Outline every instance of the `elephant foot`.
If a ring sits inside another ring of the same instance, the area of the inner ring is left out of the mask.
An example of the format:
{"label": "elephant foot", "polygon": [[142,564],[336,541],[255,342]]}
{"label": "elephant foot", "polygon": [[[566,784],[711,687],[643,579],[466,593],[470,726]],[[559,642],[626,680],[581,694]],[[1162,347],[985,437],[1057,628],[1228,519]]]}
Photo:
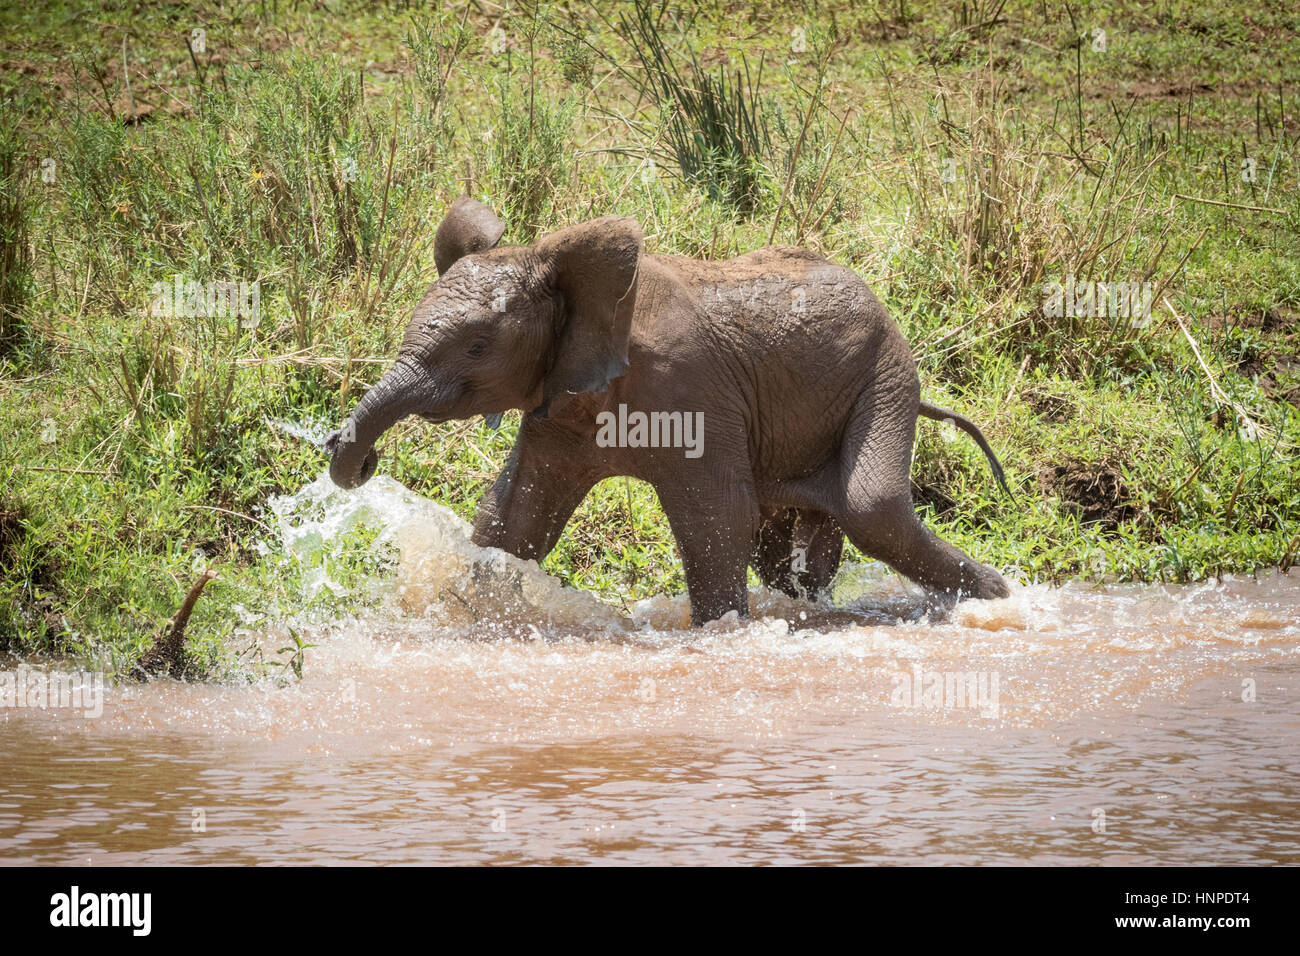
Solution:
{"label": "elephant foot", "polygon": [[1010,589],[1002,575],[993,568],[967,558],[959,564],[960,577],[959,583],[941,586],[925,582],[918,582],[925,586],[928,594],[928,604],[932,610],[947,611],[962,600],[995,600],[1009,597]]}
{"label": "elephant foot", "polygon": [[1010,589],[1002,575],[990,566],[979,564],[975,568],[974,575],[975,583],[971,593],[963,596],[978,599],[990,600],[1010,597]]}
{"label": "elephant foot", "polygon": [[739,604],[732,602],[715,602],[711,601],[699,604],[692,598],[692,627],[700,627],[730,619],[739,620],[749,618],[748,599]]}

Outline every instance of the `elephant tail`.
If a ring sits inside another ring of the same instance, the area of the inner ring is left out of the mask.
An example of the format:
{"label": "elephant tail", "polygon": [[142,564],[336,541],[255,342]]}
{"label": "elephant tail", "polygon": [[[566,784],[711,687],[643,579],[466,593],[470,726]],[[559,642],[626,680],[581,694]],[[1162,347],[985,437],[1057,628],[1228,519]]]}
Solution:
{"label": "elephant tail", "polygon": [[919,407],[919,414],[936,421],[952,423],[972,437],[987,457],[994,475],[1006,494],[1014,500],[1014,496],[1008,486],[1000,463],[979,428],[969,419],[957,413],[925,401],[921,400]]}

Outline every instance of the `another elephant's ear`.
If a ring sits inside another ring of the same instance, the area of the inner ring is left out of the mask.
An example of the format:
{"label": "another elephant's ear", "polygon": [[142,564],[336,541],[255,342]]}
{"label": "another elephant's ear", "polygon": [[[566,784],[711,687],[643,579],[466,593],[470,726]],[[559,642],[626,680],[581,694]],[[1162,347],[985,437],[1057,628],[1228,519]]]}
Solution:
{"label": "another elephant's ear", "polygon": [[458,260],[465,255],[493,248],[505,233],[506,225],[487,206],[465,195],[454,202],[435,233],[434,248],[435,261],[439,274],[443,274]]}
{"label": "another elephant's ear", "polygon": [[610,381],[627,373],[630,330],[636,295],[637,271],[643,243],[642,230],[633,218],[605,217],[567,228],[544,238],[535,248],[563,299],[563,313],[558,320],[553,362],[543,381],[543,401],[535,413],[545,418],[553,400],[571,394],[605,390]]}

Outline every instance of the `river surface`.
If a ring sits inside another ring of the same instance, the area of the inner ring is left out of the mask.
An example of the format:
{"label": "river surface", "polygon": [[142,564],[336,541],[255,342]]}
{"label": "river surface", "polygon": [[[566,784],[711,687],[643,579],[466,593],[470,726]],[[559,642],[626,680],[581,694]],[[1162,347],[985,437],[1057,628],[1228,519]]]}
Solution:
{"label": "river surface", "polygon": [[[307,643],[302,679],[247,676],[206,683],[106,684],[95,708],[0,706],[0,863],[126,864],[259,863],[538,863],[1243,864],[1300,863],[1300,574],[1264,574],[1190,586],[1016,585],[1009,599],[932,609],[918,590],[873,566],[847,569],[832,604],[813,605],[755,592],[751,619],[688,629],[685,597],[652,599],[623,614],[513,558],[475,548],[451,512],[380,477],[347,498],[321,480],[277,504],[274,517],[287,561],[327,551],[357,522],[381,528],[374,547],[392,551],[377,605],[357,615],[292,622]],[[49,678],[50,663],[9,661],[1,675],[30,688]],[[285,644],[286,621],[261,636],[269,655]],[[308,587],[339,587],[323,570]]]}

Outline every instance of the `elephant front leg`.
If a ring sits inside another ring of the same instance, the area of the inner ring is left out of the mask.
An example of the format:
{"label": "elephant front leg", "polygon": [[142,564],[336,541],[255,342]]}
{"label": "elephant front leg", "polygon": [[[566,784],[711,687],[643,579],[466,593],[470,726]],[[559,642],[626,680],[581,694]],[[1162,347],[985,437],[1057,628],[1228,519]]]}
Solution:
{"label": "elephant front leg", "polygon": [[482,500],[474,522],[473,543],[483,547],[496,547],[523,559],[542,561],[554,547],[572,514],[599,477],[580,468],[571,460],[564,462],[552,456],[539,453],[522,437],[516,444],[506,465]]}
{"label": "elephant front leg", "polygon": [[734,609],[742,618],[748,615],[746,570],[752,545],[759,523],[759,509],[747,483],[732,483],[715,478],[695,485],[668,491],[657,489],[678,546],[689,591],[693,625],[698,626],[721,617]]}

